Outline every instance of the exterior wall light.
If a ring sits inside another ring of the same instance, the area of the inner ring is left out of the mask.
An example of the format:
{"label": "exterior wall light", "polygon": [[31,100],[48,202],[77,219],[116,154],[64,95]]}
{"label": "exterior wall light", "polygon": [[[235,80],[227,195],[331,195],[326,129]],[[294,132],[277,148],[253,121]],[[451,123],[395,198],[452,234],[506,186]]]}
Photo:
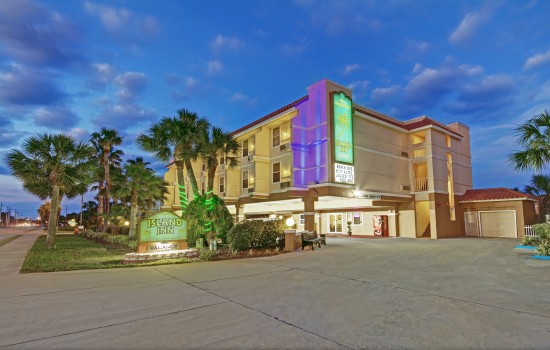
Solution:
{"label": "exterior wall light", "polygon": [[295,222],[293,218],[294,217],[290,217],[288,218],[287,218],[285,222],[288,227],[291,228],[294,226]]}

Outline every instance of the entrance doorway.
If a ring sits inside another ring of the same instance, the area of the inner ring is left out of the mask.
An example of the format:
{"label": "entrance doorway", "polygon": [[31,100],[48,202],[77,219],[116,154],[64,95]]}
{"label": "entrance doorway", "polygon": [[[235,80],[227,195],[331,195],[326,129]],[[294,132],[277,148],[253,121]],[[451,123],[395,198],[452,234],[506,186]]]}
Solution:
{"label": "entrance doorway", "polygon": [[334,213],[332,214],[328,214],[328,225],[329,233],[339,233],[339,234],[343,233],[343,214],[341,213]]}

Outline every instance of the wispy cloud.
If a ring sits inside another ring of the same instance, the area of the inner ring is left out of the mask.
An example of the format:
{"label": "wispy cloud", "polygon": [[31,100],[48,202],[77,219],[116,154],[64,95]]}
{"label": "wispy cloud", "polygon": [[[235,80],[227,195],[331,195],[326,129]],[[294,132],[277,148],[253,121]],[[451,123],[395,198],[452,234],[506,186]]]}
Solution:
{"label": "wispy cloud", "polygon": [[489,20],[492,14],[494,8],[490,4],[478,11],[472,12],[468,12],[454,31],[453,31],[449,37],[449,41],[453,44],[461,44],[466,42],[475,36],[480,27]]}
{"label": "wispy cloud", "polygon": [[239,92],[236,92],[231,96],[230,101],[240,103],[244,103],[251,106],[256,104],[257,103],[257,99],[256,98],[252,98],[246,95]]}
{"label": "wispy cloud", "polygon": [[118,75],[113,81],[118,88],[116,95],[120,101],[125,102],[130,102],[135,100],[137,96],[141,94],[146,88],[148,84],[148,80],[146,75],[141,72],[125,72],[125,73]]}
{"label": "wispy cloud", "polygon": [[356,99],[361,99],[366,95],[369,85],[369,81],[367,80],[356,80],[358,81],[354,81],[347,85],[347,87],[353,91],[355,100]]}
{"label": "wispy cloud", "polygon": [[356,72],[364,68],[362,65],[355,63],[353,64],[349,64],[345,66],[342,73],[344,74],[342,75],[348,75]]}
{"label": "wispy cloud", "polygon": [[399,85],[391,85],[393,86],[385,87],[378,87],[372,90],[371,97],[371,102],[375,105],[377,105],[383,103],[389,99],[396,95],[400,92],[401,88]]}
{"label": "wispy cloud", "polygon": [[98,17],[104,28],[116,38],[125,43],[137,40],[150,39],[156,37],[160,30],[158,22],[154,16],[137,14],[125,8],[118,8],[106,5],[98,4],[87,1],[84,5],[85,10],[90,14]]}
{"label": "wispy cloud", "polygon": [[219,60],[212,60],[208,62],[207,67],[207,74],[210,76],[216,75],[222,72],[223,70],[223,62]]}
{"label": "wispy cloud", "polygon": [[186,100],[195,97],[202,97],[207,95],[212,89],[204,82],[194,77],[190,76],[182,76],[175,73],[171,73],[167,74],[165,78],[168,85],[172,86],[174,89],[172,96],[176,101]]}
{"label": "wispy cloud", "polygon": [[550,63],[550,49],[545,52],[536,54],[530,57],[525,61],[524,65],[524,69],[530,69],[535,68],[542,65]]}
{"label": "wispy cloud", "polygon": [[223,36],[222,34],[218,34],[209,47],[215,52],[219,52],[223,50],[237,50],[241,48],[245,45],[243,41],[237,37],[233,36]]}
{"label": "wispy cloud", "polygon": [[59,130],[67,130],[75,126],[79,123],[79,118],[69,107],[65,106],[51,106],[49,107],[41,107],[34,111],[32,118],[35,124],[35,125]]}

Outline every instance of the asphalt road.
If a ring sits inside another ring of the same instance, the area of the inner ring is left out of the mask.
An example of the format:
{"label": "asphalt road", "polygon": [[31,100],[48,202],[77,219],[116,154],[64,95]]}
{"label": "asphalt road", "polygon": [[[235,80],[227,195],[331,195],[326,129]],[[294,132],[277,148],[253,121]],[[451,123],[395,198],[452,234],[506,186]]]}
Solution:
{"label": "asphalt road", "polygon": [[0,348],[19,349],[320,349],[328,348],[365,349],[409,348],[414,349],[550,349],[550,262],[530,260],[527,255],[514,251],[515,240],[470,238],[438,240],[420,239],[339,239],[328,237],[328,245],[314,251],[307,250],[266,258],[135,268],[0,276]]}

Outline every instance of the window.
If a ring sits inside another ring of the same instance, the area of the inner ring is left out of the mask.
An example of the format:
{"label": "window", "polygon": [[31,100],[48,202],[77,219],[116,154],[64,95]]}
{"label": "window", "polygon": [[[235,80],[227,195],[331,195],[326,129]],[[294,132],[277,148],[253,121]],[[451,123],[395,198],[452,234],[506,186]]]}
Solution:
{"label": "window", "polygon": [[272,129],[272,147],[276,147],[280,146],[280,127],[277,127]]}
{"label": "window", "polygon": [[299,214],[299,224],[301,225],[305,225],[305,215],[303,214]]}
{"label": "window", "polygon": [[202,164],[202,171],[205,171],[206,169],[206,164],[204,161]]}
{"label": "window", "polygon": [[243,171],[242,174],[242,188],[247,189],[249,185],[248,180],[248,171]]}
{"label": "window", "polygon": [[279,183],[281,178],[280,167],[280,162],[276,162],[278,163],[273,163],[272,168],[273,169],[272,173],[273,183]]}
{"label": "window", "polygon": [[242,157],[247,157],[248,155],[248,140],[244,140],[242,143]]}
{"label": "window", "polygon": [[348,212],[347,215],[347,222],[351,222],[352,225],[357,226],[361,226],[363,225],[362,218],[362,212]]}
{"label": "window", "polygon": [[224,165],[225,163],[225,156],[221,156],[219,160],[219,164],[221,165]]}
{"label": "window", "polygon": [[451,147],[451,137],[448,135],[445,136],[446,140],[446,147],[449,148]]}
{"label": "window", "polygon": [[220,177],[219,180],[219,192],[220,194],[225,192],[225,179],[224,177]]}

